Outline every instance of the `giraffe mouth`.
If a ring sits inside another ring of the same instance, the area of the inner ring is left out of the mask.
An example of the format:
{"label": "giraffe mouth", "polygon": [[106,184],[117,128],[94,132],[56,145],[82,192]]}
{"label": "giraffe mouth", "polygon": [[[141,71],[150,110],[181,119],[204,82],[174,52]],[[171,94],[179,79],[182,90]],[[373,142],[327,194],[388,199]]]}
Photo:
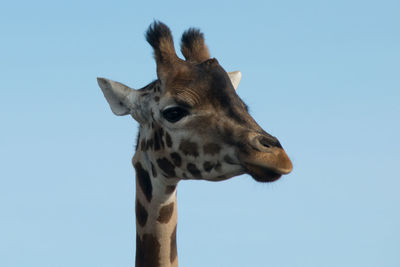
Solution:
{"label": "giraffe mouth", "polygon": [[259,182],[273,182],[279,179],[282,175],[281,173],[276,172],[276,171],[269,168],[257,166],[257,165],[246,163],[244,167],[245,167],[245,171],[253,177],[253,179]]}
{"label": "giraffe mouth", "polygon": [[246,172],[252,176],[256,181],[261,182],[272,182],[278,180],[282,175],[287,174],[291,172],[293,167],[291,162],[285,151],[282,148],[277,147],[273,148],[270,148],[264,152],[258,151],[250,155],[242,154],[242,164]]}

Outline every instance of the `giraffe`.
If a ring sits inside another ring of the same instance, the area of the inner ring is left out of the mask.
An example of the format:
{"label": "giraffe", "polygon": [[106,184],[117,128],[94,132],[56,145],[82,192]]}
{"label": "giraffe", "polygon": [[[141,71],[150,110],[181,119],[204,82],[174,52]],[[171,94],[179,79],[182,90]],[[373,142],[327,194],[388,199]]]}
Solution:
{"label": "giraffe", "polygon": [[154,21],[149,27],[146,33],[146,39],[153,48],[157,72],[157,79],[141,89],[136,90],[117,82],[103,78],[98,78],[98,83],[114,114],[121,116],[130,114],[139,124],[139,128],[136,149],[132,161],[136,174],[136,199],[135,203],[136,223],[136,267],[156,267],[178,266],[176,235],[177,227],[177,186],[180,180],[198,180],[221,181],[242,174],[247,173],[259,182],[271,182],[292,171],[292,163],[276,137],[264,131],[249,114],[246,104],[240,99],[235,90],[240,80],[240,72],[227,73],[215,58],[211,58],[202,32],[194,27],[184,32],[181,39],[181,51],[185,60],[177,57],[170,29],[162,22]]}

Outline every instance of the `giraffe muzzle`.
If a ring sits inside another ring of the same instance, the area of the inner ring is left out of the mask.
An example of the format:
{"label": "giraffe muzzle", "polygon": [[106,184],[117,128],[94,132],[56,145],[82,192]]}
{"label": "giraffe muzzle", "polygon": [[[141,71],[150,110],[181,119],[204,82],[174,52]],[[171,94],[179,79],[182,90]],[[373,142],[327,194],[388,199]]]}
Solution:
{"label": "giraffe muzzle", "polygon": [[260,182],[271,182],[279,179],[282,175],[290,173],[292,171],[293,167],[292,163],[285,151],[277,139],[270,135],[256,135],[251,138],[250,145],[250,150],[245,153],[240,153],[239,157],[247,173],[251,175],[254,179]]}

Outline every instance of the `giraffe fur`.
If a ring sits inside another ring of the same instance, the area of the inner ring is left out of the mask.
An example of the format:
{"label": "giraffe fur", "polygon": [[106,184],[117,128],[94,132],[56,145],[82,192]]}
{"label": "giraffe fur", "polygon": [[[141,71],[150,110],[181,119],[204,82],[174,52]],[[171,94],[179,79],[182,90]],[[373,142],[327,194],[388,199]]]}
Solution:
{"label": "giraffe fur", "polygon": [[250,115],[247,106],[235,92],[241,77],[240,72],[227,73],[215,58],[211,57],[202,32],[192,27],[182,34],[181,49],[184,59],[179,58],[176,53],[170,29],[161,22],[156,21],[151,24],[146,33],[146,39],[153,49],[157,67],[157,79],[141,89],[136,90],[117,82],[103,78],[98,78],[98,83],[114,114],[119,116],[130,115],[139,123],[139,127],[136,150],[131,162],[136,171],[136,199],[135,203],[136,223],[136,267],[178,267],[178,249],[176,241],[177,229],[177,190],[179,182],[189,180],[222,181],[246,173],[259,182],[272,182],[292,171],[292,163],[277,138],[264,131]]}

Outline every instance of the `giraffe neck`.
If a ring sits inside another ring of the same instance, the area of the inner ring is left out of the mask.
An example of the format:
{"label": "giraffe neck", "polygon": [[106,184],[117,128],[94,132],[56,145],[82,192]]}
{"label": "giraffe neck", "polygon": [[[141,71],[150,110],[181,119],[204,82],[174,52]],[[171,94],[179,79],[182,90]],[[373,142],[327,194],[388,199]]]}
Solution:
{"label": "giraffe neck", "polygon": [[136,201],[135,205],[136,217],[136,267],[178,267],[176,238],[177,216],[177,206],[176,185],[166,184],[162,177],[157,177],[156,169],[152,167],[151,162],[136,160],[134,156],[133,162],[136,172]]}

